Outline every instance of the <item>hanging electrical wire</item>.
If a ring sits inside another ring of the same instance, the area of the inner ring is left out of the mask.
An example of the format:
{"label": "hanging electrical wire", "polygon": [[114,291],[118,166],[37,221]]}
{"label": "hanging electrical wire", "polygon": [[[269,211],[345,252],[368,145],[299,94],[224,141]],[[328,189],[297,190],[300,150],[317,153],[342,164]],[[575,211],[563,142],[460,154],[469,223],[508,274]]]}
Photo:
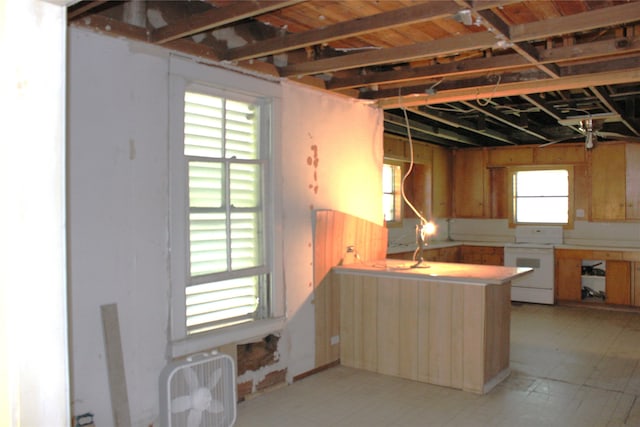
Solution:
{"label": "hanging electrical wire", "polygon": [[406,180],[413,170],[414,162],[413,142],[411,134],[410,126],[406,109],[403,105],[401,108],[403,112],[406,126],[409,143],[410,159],[410,163],[408,168],[402,179],[401,186],[401,193],[402,197],[405,202],[412,210],[421,221],[423,225],[427,223],[427,221],[424,217],[414,206],[407,198],[405,192],[405,184]]}
{"label": "hanging electrical wire", "polygon": [[479,89],[477,90],[476,99],[477,104],[483,107],[488,105],[490,103],[494,96],[501,81],[501,75],[498,75],[497,83],[496,84],[489,98],[481,99],[479,97]]}

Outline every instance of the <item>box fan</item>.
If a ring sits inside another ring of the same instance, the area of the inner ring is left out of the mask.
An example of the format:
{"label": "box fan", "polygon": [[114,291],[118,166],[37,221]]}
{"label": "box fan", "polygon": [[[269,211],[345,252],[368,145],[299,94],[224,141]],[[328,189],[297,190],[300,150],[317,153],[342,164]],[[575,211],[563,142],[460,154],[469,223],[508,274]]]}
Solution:
{"label": "box fan", "polygon": [[234,361],[230,356],[214,352],[190,357],[186,359],[170,363],[163,369],[160,379],[160,397],[161,427],[231,427],[236,421],[236,386]]}

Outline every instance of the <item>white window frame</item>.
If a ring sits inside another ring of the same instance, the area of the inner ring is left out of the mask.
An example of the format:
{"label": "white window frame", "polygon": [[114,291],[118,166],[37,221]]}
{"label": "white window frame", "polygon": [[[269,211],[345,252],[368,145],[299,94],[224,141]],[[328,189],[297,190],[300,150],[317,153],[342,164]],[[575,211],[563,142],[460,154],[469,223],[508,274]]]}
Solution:
{"label": "white window frame", "polygon": [[[508,189],[509,211],[509,222],[510,226],[525,225],[559,225],[565,228],[572,228],[574,220],[574,178],[572,165],[541,165],[539,166],[528,166],[512,167],[508,168]],[[516,222],[516,200],[515,177],[518,172],[525,171],[547,171],[549,170],[563,170],[568,172],[568,218],[566,223],[561,222],[557,223],[541,222]]]}
{"label": "white window frame", "polygon": [[[404,168],[403,163],[399,162],[384,160],[383,164],[383,168],[387,165],[395,169],[397,173],[393,173],[393,193],[384,193],[384,181],[383,184],[383,198],[385,194],[393,194],[394,202],[395,206],[394,210],[395,216],[393,220],[389,221],[385,220],[387,226],[400,226],[402,225],[404,213],[403,208],[404,202],[402,199],[402,180],[404,173]],[[383,202],[383,208],[384,206],[384,200]]]}
{"label": "white window frame", "polygon": [[[282,242],[277,241],[282,235],[281,191],[279,173],[281,166],[279,146],[281,121],[281,88],[279,84],[172,56],[169,61],[169,116],[168,120],[169,140],[169,189],[170,193],[169,230],[171,289],[170,302],[170,353],[173,358],[218,347],[227,344],[257,338],[281,330],[284,325],[285,310],[282,253]],[[184,92],[195,89],[199,91],[230,97],[243,95],[270,100],[271,112],[270,140],[265,177],[265,186],[268,192],[264,196],[265,212],[264,231],[266,242],[265,260],[271,271],[270,311],[267,318],[187,336],[186,317],[185,287],[189,279],[188,181],[184,150]]]}

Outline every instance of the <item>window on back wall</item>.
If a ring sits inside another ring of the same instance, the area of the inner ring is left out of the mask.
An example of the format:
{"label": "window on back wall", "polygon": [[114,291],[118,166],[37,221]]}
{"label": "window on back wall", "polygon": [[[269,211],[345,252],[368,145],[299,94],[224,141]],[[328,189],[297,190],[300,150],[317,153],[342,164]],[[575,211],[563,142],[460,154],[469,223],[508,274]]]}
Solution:
{"label": "window on back wall", "polygon": [[572,167],[554,167],[552,168],[515,168],[510,171],[511,182],[510,191],[511,195],[510,218],[514,224],[554,224],[569,225],[573,222],[571,214],[573,205]]}
{"label": "window on back wall", "polygon": [[263,196],[265,166],[262,157],[261,117],[264,107],[257,102],[241,101],[187,90],[184,101],[184,157],[188,174],[189,281],[186,287],[186,323],[188,335],[220,327],[265,317],[269,310],[268,301],[270,275],[265,256]]}
{"label": "window on back wall", "polygon": [[401,223],[402,219],[402,199],[401,192],[402,168],[399,164],[385,163],[383,165],[382,183],[383,187],[383,205],[384,219],[387,224]]}

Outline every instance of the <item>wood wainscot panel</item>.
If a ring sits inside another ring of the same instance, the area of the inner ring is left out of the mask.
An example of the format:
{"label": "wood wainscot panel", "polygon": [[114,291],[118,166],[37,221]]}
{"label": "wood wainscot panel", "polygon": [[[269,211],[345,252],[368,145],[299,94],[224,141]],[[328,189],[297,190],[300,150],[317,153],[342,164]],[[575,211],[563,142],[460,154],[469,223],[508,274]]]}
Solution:
{"label": "wood wainscot panel", "polygon": [[[313,266],[315,326],[315,367],[328,365],[340,359],[340,346],[338,341],[340,337],[340,290],[330,274],[331,268],[342,263],[354,262],[358,261],[365,262],[369,260],[384,259],[386,255],[388,234],[386,227],[341,212],[329,210],[319,210],[314,212],[315,217]],[[347,253],[347,247],[353,247],[354,251]]]}
{"label": "wood wainscot panel", "polygon": [[344,365],[477,393],[486,393],[508,375],[510,347],[510,286],[469,284],[432,279],[420,280],[341,272],[335,274],[343,300],[341,308],[341,363]]}

